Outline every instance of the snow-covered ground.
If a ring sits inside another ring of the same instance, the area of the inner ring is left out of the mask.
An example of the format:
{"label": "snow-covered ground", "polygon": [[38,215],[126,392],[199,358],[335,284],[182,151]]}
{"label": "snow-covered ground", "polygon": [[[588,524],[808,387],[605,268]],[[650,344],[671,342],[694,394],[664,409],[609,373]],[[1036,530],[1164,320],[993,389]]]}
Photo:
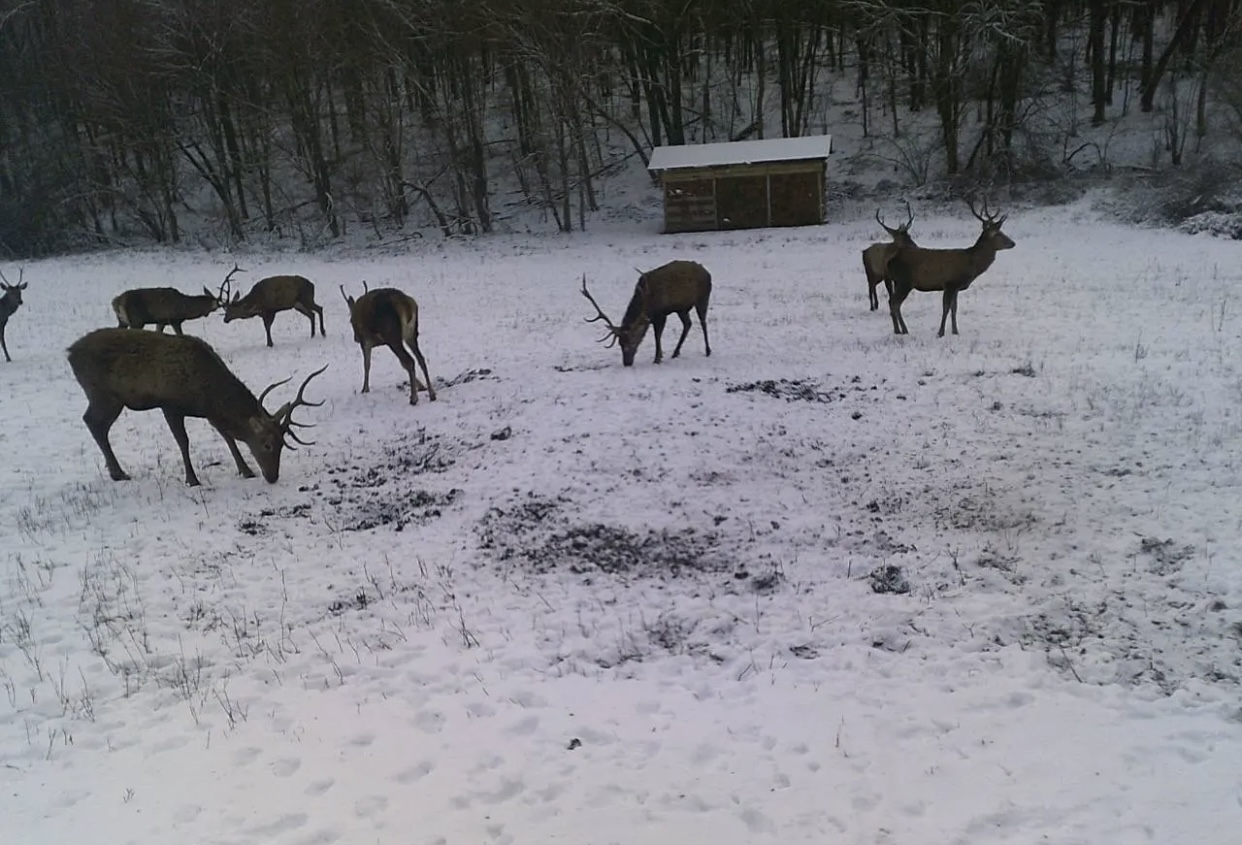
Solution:
{"label": "snow-covered ground", "polygon": [[[1242,816],[1242,313],[1237,243],[1101,223],[1085,207],[1013,212],[1004,229],[1018,242],[959,301],[960,336],[936,339],[940,297],[914,293],[903,309],[912,334],[895,337],[886,311],[868,312],[859,251],[880,233],[872,220],[793,230],[672,236],[637,230],[412,245],[408,253],[308,256],[117,253],[27,264],[26,304],[7,328],[13,360],[0,374],[0,826],[4,843],[342,843],[839,843],[843,845],[1236,843]],[[125,413],[112,441],[133,481],[112,483],[80,417],[86,403],[63,352],[84,331],[112,323],[108,300],[125,287],[173,284],[188,292],[217,284],[236,257],[248,271],[238,287],[272,272],[302,272],[317,281],[329,336],[312,339],[303,316],[281,314],[268,350],[259,321],[190,323],[252,388],[331,365],[308,389],[311,446],[286,454],[278,484],[238,478],[222,440],[201,420],[188,425],[201,488],[185,488],[177,449],[160,413]],[[640,268],[683,256],[713,272],[710,359],[695,324],[680,358],[654,367],[649,337],[632,369],[601,345],[578,287],[585,272],[598,301],[618,320]],[[440,399],[410,408],[395,358],[377,349],[368,396],[337,284],[358,293],[362,282],[403,287],[421,302],[423,344]],[[912,231],[923,246],[967,246],[979,230],[964,210],[919,214]]]}

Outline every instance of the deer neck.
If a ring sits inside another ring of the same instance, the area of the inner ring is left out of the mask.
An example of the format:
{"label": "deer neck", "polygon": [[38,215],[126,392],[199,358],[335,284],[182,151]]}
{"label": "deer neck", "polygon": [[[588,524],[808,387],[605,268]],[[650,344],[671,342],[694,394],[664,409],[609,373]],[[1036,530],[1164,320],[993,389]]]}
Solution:
{"label": "deer neck", "polygon": [[972,278],[984,273],[995,260],[997,249],[981,240],[969,249],[970,261],[970,268],[973,274]]}

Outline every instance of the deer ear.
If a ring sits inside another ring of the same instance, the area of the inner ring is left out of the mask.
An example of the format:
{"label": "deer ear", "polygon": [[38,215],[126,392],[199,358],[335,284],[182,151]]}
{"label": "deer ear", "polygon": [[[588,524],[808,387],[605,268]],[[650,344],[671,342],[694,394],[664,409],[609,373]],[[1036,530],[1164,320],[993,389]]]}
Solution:
{"label": "deer ear", "polygon": [[238,302],[240,298],[240,292],[235,292],[231,301],[234,303]]}

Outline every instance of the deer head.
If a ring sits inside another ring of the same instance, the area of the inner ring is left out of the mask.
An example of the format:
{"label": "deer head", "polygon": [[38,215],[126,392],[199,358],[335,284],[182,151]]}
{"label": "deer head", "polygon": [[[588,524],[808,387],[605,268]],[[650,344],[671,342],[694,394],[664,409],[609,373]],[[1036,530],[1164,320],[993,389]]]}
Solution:
{"label": "deer head", "polygon": [[912,246],[915,244],[909,234],[909,229],[913,221],[913,215],[908,201],[903,201],[907,211],[907,221],[895,228],[887,226],[881,216],[879,209],[877,207],[876,216],[877,223],[889,234],[893,241],[901,246]]}
{"label": "deer head", "polygon": [[0,290],[4,291],[4,298],[13,304],[11,306],[13,312],[22,304],[22,291],[28,287],[28,283],[23,282],[24,274],[24,268],[19,268],[19,281],[15,284],[10,283],[8,279],[0,271]]}
{"label": "deer head", "polygon": [[[636,352],[649,324],[645,306],[639,309],[632,321],[624,321],[621,327],[616,326],[604,313],[587,289],[585,273],[583,276],[581,292],[596,309],[597,316],[584,319],[589,323],[603,321],[607,327],[607,331],[603,337],[599,338],[599,342],[606,342],[606,348],[611,348],[619,342],[621,346],[624,366],[632,366]],[[635,297],[645,297],[645,287],[640,282],[640,292],[636,291]],[[634,302],[632,301],[630,311],[634,311]]]}
{"label": "deer head", "polygon": [[968,199],[968,205],[973,216],[981,222],[982,230],[977,244],[992,250],[997,251],[1013,248],[1016,243],[1002,232],[1001,228],[1009,215],[1003,214],[997,216],[989,213],[986,196],[983,201],[982,214],[975,208],[974,197]]}

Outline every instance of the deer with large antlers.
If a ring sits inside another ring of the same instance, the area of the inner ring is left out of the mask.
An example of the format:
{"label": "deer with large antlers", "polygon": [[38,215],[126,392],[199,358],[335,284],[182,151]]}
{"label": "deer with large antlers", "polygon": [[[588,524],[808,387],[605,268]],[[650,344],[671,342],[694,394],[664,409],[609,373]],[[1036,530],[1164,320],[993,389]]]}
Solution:
{"label": "deer with large antlers", "polygon": [[[394,288],[383,288],[368,290],[364,281],[364,294],[355,300],[340,286],[341,292],[349,308],[354,337],[363,352],[364,378],[361,393],[368,393],[372,348],[381,345],[387,346],[397,357],[410,379],[410,405],[418,404],[418,390],[425,389],[431,402],[436,400],[436,393],[431,381],[425,359],[419,347],[419,308],[414,298]],[[422,370],[427,385],[422,385],[417,378],[414,358]],[[413,357],[406,350],[407,344]]]}
{"label": "deer with large antlers", "polygon": [[239,292],[234,294],[232,299],[224,304],[224,322],[261,316],[264,324],[267,346],[272,347],[271,327],[276,314],[282,311],[293,309],[310,318],[311,337],[315,337],[315,316],[318,315],[320,336],[324,335],[323,308],[315,303],[315,286],[309,279],[298,275],[280,275],[259,280],[243,298]]}
{"label": "deer with large antlers", "polygon": [[273,414],[264,409],[263,399],[276,387],[288,382],[290,378],[270,385],[257,397],[236,377],[209,344],[195,337],[105,328],[88,333],[68,348],[69,365],[89,400],[83,419],[102,453],[111,478],[117,481],[129,479],[117,460],[109,441],[109,430],[125,408],[140,412],[160,408],[178,445],[184,464],[186,485],[198,486],[200,482],[191,463],[185,421],[187,417],[205,418],[223,437],[242,477],[253,478],[254,474],[238,450],[237,441],[245,443],[254,457],[265,480],[271,483],[278,481],[282,449],[295,447],[289,441],[311,446],[294,434],[293,427],[310,427],[291,418],[297,407],[324,404],[305,400],[304,392],[311,379],[323,372],[326,366],[310,374],[298,389],[296,397]]}
{"label": "deer with large antlers", "polygon": [[694,261],[676,260],[646,272],[639,271],[640,276],[619,327],[611,322],[588,291],[584,273],[581,292],[596,309],[597,317],[586,318],[586,322],[604,321],[608,331],[600,341],[606,341],[609,348],[620,342],[624,366],[632,366],[636,352],[650,325],[655,331],[655,364],[663,361],[661,338],[669,314],[677,314],[684,327],[671,358],[677,358],[691,327],[690,310],[696,311],[704,337],[706,356],[711,355],[707,324],[707,313],[712,287],[711,274],[701,265]]}
{"label": "deer with large antlers", "polygon": [[998,251],[1014,248],[1015,242],[1000,230],[1008,215],[991,215],[985,198],[982,213],[976,210],[973,199],[968,201],[971,212],[981,223],[982,231],[972,247],[955,249],[899,248],[887,265],[888,272],[893,281],[893,290],[890,296],[890,308],[895,334],[907,334],[908,330],[901,314],[901,305],[912,290],[928,292],[943,291],[942,316],[938,336],[944,337],[946,321],[951,318],[952,334],[958,335],[957,317],[957,296],[991,266]]}
{"label": "deer with large antlers", "polygon": [[237,264],[226,276],[218,292],[214,294],[204,286],[202,295],[187,295],[172,287],[142,288],[127,290],[113,299],[111,304],[120,328],[142,329],[149,324],[154,324],[158,332],[163,333],[165,326],[171,325],[175,334],[182,335],[182,322],[205,317],[224,306],[232,277],[236,272],[244,272]]}
{"label": "deer with large antlers", "polygon": [[15,284],[10,284],[7,278],[0,272],[0,290],[4,291],[0,298],[0,347],[3,351],[7,363],[11,361],[5,338],[5,329],[9,319],[23,303],[22,292],[27,288],[27,284],[23,280],[25,271],[19,268],[19,281]]}
{"label": "deer with large antlers", "polygon": [[876,222],[892,237],[889,243],[875,242],[862,251],[862,257],[868,285],[870,310],[875,311],[879,306],[877,287],[882,281],[889,296],[892,296],[893,284],[887,269],[888,263],[899,248],[917,246],[908,232],[913,220],[913,213],[906,201],[907,221],[894,228],[886,225],[877,207]]}

